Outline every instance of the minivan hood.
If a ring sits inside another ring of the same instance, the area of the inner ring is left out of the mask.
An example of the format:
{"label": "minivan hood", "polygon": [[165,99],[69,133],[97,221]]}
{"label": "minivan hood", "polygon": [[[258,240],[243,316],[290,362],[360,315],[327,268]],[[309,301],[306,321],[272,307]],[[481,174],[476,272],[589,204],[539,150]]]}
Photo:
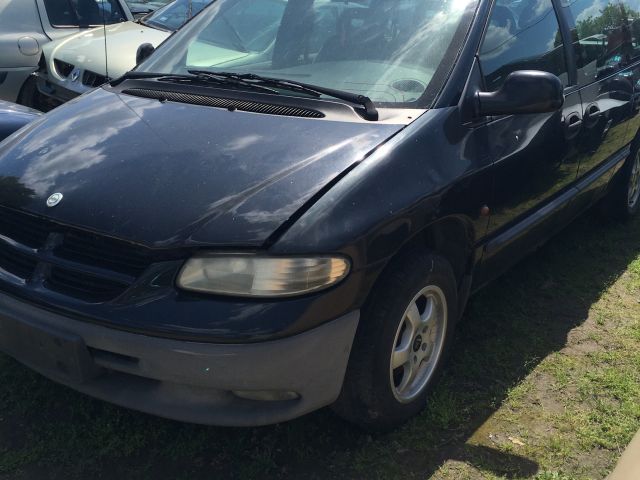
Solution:
{"label": "minivan hood", "polygon": [[[389,124],[298,118],[252,113],[145,99],[98,89],[51,112],[40,120],[29,125],[0,146],[0,180],[7,177],[19,186],[12,197],[3,201],[10,207],[49,217],[58,222],[155,247],[174,247],[194,245],[258,247],[303,205],[338,175],[404,126]],[[59,205],[49,209],[46,204],[47,197],[58,192],[65,195]]]}
{"label": "minivan hood", "polygon": [[[144,43],[151,43],[155,48],[170,36],[171,32],[150,28],[135,22],[129,21],[83,31],[46,44],[43,48],[49,72],[56,72],[53,60],[58,59],[77,67],[88,70],[106,76],[105,66],[107,66],[109,77],[118,78],[135,66],[137,48]],[[105,30],[107,40],[106,47],[108,63],[105,63]],[[62,76],[56,74],[57,80],[64,80]]]}

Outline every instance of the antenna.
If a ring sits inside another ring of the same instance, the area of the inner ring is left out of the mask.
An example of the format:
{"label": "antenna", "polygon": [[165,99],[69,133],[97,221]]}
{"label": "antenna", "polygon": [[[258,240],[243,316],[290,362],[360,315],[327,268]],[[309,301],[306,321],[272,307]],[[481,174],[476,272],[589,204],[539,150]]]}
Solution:
{"label": "antenna", "polygon": [[107,40],[106,19],[106,15],[105,0],[101,0],[102,9],[103,31],[104,43],[105,65],[105,77],[108,81],[109,78],[108,65],[108,53]]}

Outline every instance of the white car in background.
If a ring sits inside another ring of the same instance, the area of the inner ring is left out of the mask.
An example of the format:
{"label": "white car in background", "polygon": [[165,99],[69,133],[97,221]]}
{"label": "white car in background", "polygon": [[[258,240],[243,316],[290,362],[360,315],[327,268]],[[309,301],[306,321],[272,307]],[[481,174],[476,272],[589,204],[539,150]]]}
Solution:
{"label": "white car in background", "polygon": [[110,79],[118,78],[135,66],[137,49],[140,45],[148,43],[156,47],[177,30],[213,0],[176,0],[136,21],[129,21],[84,31],[47,44],[43,49],[43,60],[37,74],[38,78],[37,87],[27,105],[45,111],[55,107],[105,83]]}
{"label": "white car in background", "polygon": [[49,42],[87,29],[98,25],[130,21],[134,18],[125,0],[0,0],[0,99],[14,102],[18,101],[22,103],[33,95],[35,87],[35,79],[29,76],[38,68],[43,46]]}

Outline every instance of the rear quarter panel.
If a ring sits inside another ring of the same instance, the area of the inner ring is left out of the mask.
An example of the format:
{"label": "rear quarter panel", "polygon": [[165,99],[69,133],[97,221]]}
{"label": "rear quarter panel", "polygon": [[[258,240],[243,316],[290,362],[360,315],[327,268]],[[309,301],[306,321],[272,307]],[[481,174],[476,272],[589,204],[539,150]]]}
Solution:
{"label": "rear quarter panel", "polygon": [[12,0],[0,2],[0,70],[24,67],[37,67],[40,51],[32,55],[26,55],[21,52],[18,46],[19,39],[26,36],[31,37],[37,41],[40,47],[48,41],[48,37],[44,34],[35,0]]}

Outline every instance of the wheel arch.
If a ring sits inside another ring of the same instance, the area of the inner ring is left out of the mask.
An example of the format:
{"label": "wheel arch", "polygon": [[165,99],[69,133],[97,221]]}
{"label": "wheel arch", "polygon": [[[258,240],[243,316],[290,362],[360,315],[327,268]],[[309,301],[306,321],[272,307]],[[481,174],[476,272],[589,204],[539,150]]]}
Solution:
{"label": "wheel arch", "polygon": [[[377,284],[384,276],[386,271],[393,263],[397,259],[413,249],[420,249],[429,251],[441,256],[448,261],[453,270],[459,291],[465,286],[465,281],[471,277],[474,265],[475,230],[471,220],[462,215],[450,215],[430,222],[416,232],[388,258],[376,279]],[[370,295],[374,288],[369,291]]]}
{"label": "wheel arch", "polygon": [[475,232],[472,223],[464,217],[450,216],[431,223],[424,228],[420,235],[424,245],[429,250],[442,256],[449,261],[454,271],[459,286],[463,281],[464,277],[471,274],[473,266],[473,260],[475,237]]}

